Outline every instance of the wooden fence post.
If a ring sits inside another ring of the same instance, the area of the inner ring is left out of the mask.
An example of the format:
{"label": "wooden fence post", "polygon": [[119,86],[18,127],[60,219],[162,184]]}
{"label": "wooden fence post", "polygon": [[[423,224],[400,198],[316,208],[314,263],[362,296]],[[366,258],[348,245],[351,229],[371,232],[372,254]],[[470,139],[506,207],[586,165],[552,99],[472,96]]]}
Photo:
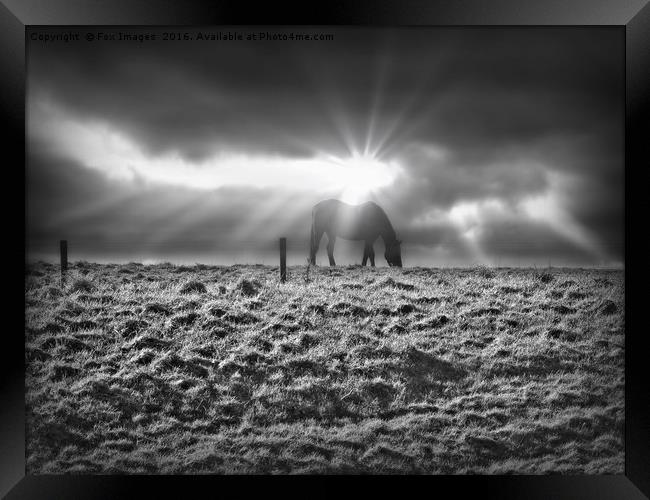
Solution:
{"label": "wooden fence post", "polygon": [[286,238],[282,237],[279,241],[280,245],[280,281],[285,283],[286,279]]}
{"label": "wooden fence post", "polygon": [[60,240],[60,259],[61,277],[63,283],[66,273],[68,268],[67,249],[67,240]]}

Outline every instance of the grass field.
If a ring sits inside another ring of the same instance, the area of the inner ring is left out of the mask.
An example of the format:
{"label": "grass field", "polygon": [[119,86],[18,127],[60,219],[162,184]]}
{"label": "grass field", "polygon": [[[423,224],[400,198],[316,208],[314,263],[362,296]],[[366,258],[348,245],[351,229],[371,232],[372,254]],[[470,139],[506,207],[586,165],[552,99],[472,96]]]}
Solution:
{"label": "grass field", "polygon": [[290,267],[288,283],[279,284],[277,268],[257,266],[100,265],[74,262],[62,288],[58,266],[41,263],[26,268],[26,341],[27,473],[589,473],[624,473],[624,271],[572,270],[377,268],[344,267],[322,268]]}

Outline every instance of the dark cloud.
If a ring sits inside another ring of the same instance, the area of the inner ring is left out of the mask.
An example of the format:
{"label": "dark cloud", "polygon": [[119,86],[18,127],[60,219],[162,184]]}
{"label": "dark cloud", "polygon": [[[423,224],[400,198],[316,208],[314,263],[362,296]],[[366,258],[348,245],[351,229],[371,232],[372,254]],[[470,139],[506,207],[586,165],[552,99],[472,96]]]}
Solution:
{"label": "dark cloud", "polygon": [[378,130],[386,128],[401,111],[411,112],[396,132],[394,141],[403,145],[405,136],[428,141],[434,139],[469,154],[534,141],[548,134],[575,131],[586,133],[622,109],[622,38],[616,30],[522,30],[514,29],[442,30],[402,29],[389,31],[337,29],[335,41],[300,44],[247,42],[231,43],[186,42],[176,45],[161,41],[139,44],[108,42],[48,45],[33,41],[29,46],[30,93],[44,92],[83,116],[114,122],[156,153],[169,148],[196,159],[223,147],[287,154],[306,153],[282,134],[303,138],[326,149],[341,146],[337,124],[331,122],[331,113],[342,112],[358,142],[363,144],[375,92],[380,87]]}
{"label": "dark cloud", "polygon": [[[389,213],[402,237],[412,248],[466,252],[462,229],[443,217],[458,204],[500,199],[512,217],[482,218],[479,242],[485,256],[527,256],[533,259],[556,258],[574,262],[623,260],[623,31],[607,28],[357,29],[302,29],[335,34],[335,41],[305,42],[116,42],[28,44],[28,110],[33,111],[37,102],[49,102],[81,122],[103,122],[127,135],[150,157],[173,152],[194,163],[223,151],[306,159],[320,151],[345,157],[350,142],[363,151],[369,134],[382,159],[398,161],[403,170],[392,185],[373,194]],[[204,192],[107,179],[104,175],[54,155],[44,144],[30,140],[28,193],[32,246],[67,233],[98,247],[123,241],[164,252],[210,251],[218,245],[235,253],[238,246],[273,245],[279,232],[304,241],[314,194],[245,188]],[[519,210],[522,202],[555,190],[562,210],[597,242],[600,253],[579,246],[567,235]],[[247,220],[251,198],[283,215],[272,220]],[[283,198],[292,200],[291,210],[278,210]],[[242,228],[247,223],[257,229],[246,237]],[[432,211],[441,215],[439,220],[426,219]]]}

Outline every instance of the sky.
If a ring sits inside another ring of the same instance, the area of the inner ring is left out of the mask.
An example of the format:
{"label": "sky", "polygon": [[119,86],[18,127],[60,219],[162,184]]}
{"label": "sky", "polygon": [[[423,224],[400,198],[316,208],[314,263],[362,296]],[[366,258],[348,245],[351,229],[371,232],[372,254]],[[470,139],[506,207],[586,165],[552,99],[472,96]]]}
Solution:
{"label": "sky", "polygon": [[[132,29],[80,29],[80,40],[46,40],[27,36],[27,118],[26,207],[27,260],[57,260],[59,239],[68,239],[70,259],[102,262],[247,263],[277,264],[279,236],[288,237],[288,264],[307,263],[311,207],[322,200],[334,197],[353,204],[371,200],[383,207],[401,240],[404,266],[624,266],[624,37],[621,30],[609,28],[222,28],[185,29],[190,35],[238,32],[245,40],[162,40],[163,28],[140,31],[159,35],[154,41],[102,40],[105,34],[139,33]],[[339,264],[360,264],[364,244],[337,240],[335,255]],[[333,35],[323,40],[246,40],[248,33]],[[71,29],[32,28],[30,33],[70,33]],[[386,265],[381,239],[375,245],[378,265]],[[317,263],[327,264],[324,236]],[[85,39],[87,31],[95,35],[93,42]]]}

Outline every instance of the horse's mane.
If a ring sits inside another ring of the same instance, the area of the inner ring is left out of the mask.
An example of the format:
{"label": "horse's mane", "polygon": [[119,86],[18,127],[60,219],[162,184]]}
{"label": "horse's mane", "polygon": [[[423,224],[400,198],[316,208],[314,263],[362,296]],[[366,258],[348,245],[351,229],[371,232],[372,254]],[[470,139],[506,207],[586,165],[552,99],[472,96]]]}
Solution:
{"label": "horse's mane", "polygon": [[391,222],[383,208],[375,202],[370,201],[365,204],[374,205],[378,210],[378,212],[387,230],[387,233],[384,238],[388,237],[389,239],[396,240],[396,233],[393,227]]}

